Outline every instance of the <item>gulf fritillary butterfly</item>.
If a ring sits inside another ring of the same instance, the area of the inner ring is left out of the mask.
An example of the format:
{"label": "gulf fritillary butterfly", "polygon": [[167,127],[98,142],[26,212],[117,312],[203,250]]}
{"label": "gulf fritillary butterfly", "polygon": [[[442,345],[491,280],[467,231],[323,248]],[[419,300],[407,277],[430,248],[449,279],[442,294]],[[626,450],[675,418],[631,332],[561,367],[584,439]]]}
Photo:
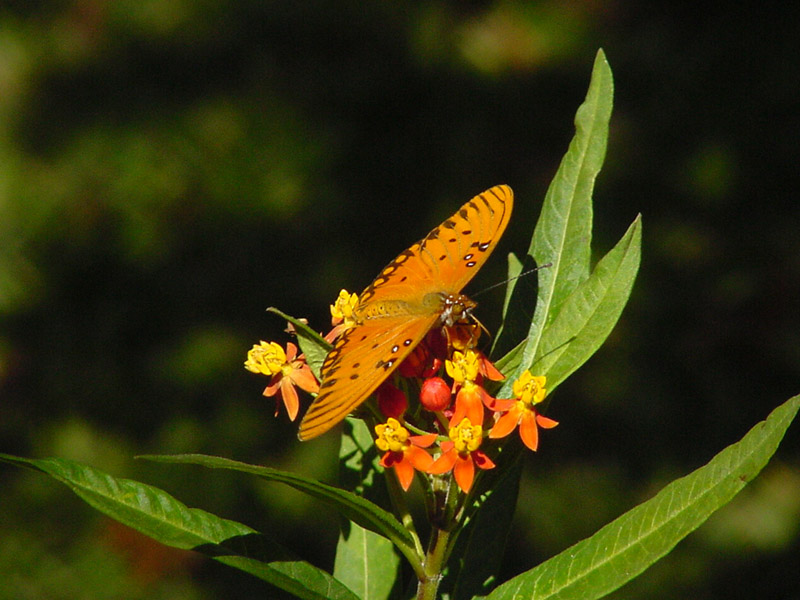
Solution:
{"label": "gulf fritillary butterfly", "polygon": [[368,398],[414,349],[432,328],[467,321],[476,303],[460,293],[495,248],[508,223],[513,204],[513,192],[507,185],[498,185],[472,198],[452,216],[390,262],[360,295],[354,313],[356,324],[338,337],[322,365],[320,391],[301,422],[298,435],[300,440],[308,440],[328,431]]}

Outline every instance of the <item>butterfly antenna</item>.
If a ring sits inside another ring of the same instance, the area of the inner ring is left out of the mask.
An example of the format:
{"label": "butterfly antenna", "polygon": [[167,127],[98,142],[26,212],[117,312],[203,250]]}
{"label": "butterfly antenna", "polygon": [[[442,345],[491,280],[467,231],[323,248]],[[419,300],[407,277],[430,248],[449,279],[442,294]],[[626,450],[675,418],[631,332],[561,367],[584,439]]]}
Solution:
{"label": "butterfly antenna", "polygon": [[482,329],[485,334],[486,334],[491,338],[492,336],[490,332],[484,325],[474,314],[470,313],[469,317],[473,321]]}
{"label": "butterfly antenna", "polygon": [[[499,282],[470,295],[474,298],[478,296],[503,285],[505,285],[511,281],[533,273],[543,269],[552,267],[553,263],[549,261],[549,263],[544,264],[528,270],[519,274],[518,275]],[[479,323],[484,330],[483,325]]]}

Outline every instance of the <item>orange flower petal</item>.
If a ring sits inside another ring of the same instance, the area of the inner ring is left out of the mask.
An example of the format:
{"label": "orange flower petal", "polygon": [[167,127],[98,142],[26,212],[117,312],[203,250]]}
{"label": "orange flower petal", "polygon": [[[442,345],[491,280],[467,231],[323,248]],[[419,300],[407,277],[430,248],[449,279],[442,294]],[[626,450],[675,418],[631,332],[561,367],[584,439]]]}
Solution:
{"label": "orange flower petal", "polygon": [[482,450],[477,450],[470,453],[476,466],[480,468],[485,470],[494,468],[496,466],[493,462]]}
{"label": "orange flower petal", "polygon": [[488,379],[494,381],[500,381],[506,378],[495,366],[491,361],[482,354],[481,355],[481,373]]}
{"label": "orange flower petal", "polygon": [[409,463],[416,469],[422,471],[426,471],[433,464],[433,458],[428,452],[416,446],[411,445],[405,451],[405,456]]}
{"label": "orange flower petal", "polygon": [[520,436],[524,444],[533,451],[536,451],[538,447],[538,429],[534,412],[526,411],[521,420],[519,430]]}
{"label": "orange flower petal", "polygon": [[440,474],[445,473],[453,469],[454,464],[455,465],[458,454],[453,448],[451,448],[431,464],[426,470],[429,474]]}
{"label": "orange flower petal", "polygon": [[289,417],[292,422],[296,419],[299,409],[299,401],[297,392],[291,380],[285,377],[281,382],[281,395]]}
{"label": "orange flower petal", "polygon": [[[414,477],[414,468],[408,460],[402,460],[394,464],[394,470],[403,489],[407,491]],[[423,452],[425,451],[419,450]]]}
{"label": "orange flower petal", "polygon": [[449,425],[451,428],[459,424],[466,417],[474,424],[482,424],[484,417],[484,409],[481,394],[476,387],[471,389],[463,387],[457,393],[454,413],[450,420]]}
{"label": "orange flower petal", "polygon": [[556,427],[558,424],[558,422],[542,415],[537,414],[536,418],[537,424],[541,427],[545,429],[550,429]]}
{"label": "orange flower petal", "polygon": [[411,436],[407,439],[410,443],[421,448],[426,448],[433,444],[438,436],[434,433],[430,434],[414,436]]}
{"label": "orange flower petal", "polygon": [[455,460],[454,473],[456,481],[463,492],[468,492],[474,479],[474,464],[471,457],[464,458],[459,455],[456,461]]}
{"label": "orange flower petal", "polygon": [[319,393],[319,384],[308,365],[305,365],[301,368],[293,371],[290,377],[295,384],[305,391],[311,393]]}
{"label": "orange flower petal", "polygon": [[505,437],[513,431],[519,423],[520,410],[514,407],[500,417],[490,431],[488,437],[492,439]]}
{"label": "orange flower petal", "polygon": [[278,392],[281,387],[283,377],[279,374],[272,378],[270,384],[264,389],[263,394],[266,397],[272,397]]}
{"label": "orange flower petal", "polygon": [[288,342],[286,352],[286,363],[290,363],[294,360],[297,355],[298,349],[296,345],[292,342]]}
{"label": "orange flower petal", "polygon": [[332,328],[324,337],[325,341],[332,343],[346,328],[346,326],[342,324],[338,324]]}
{"label": "orange flower petal", "polygon": [[484,404],[491,410],[495,412],[504,412],[509,410],[516,404],[517,400],[513,398],[511,399],[499,399],[491,397],[487,393],[487,396],[484,400]]}

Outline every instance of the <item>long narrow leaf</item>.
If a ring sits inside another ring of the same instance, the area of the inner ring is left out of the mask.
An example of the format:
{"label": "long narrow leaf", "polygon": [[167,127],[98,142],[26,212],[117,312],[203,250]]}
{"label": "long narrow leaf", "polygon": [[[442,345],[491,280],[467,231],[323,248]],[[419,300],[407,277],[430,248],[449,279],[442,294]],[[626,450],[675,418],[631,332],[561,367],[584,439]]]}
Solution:
{"label": "long narrow leaf", "polygon": [[[344,521],[337,547],[334,568],[334,576],[352,590],[363,600],[389,600],[395,591],[400,560],[391,541],[350,521]],[[340,464],[340,482],[344,487],[377,504],[387,505],[388,499],[385,484],[378,465],[379,457],[370,432],[363,420],[347,419],[339,454]]]}
{"label": "long narrow leaf", "polygon": [[593,600],[604,596],[632,579],[670,551],[679,541],[702,524],[713,512],[728,502],[759,473],[774,453],[800,407],[800,395],[790,399],[773,411],[766,420],[759,423],[748,432],[743,439],[722,451],[706,465],[668,485],[652,499],[638,506],[603,528],[595,535],[573,546],[551,559],[503,584],[487,596],[485,600]]}
{"label": "long narrow leaf", "polygon": [[580,284],[564,302],[558,316],[545,330],[534,366],[535,373],[547,375],[547,388],[550,393],[567,377],[584,363],[603,343],[615,325],[629,297],[639,267],[641,248],[641,218],[637,217],[617,244],[597,265],[590,278]]}
{"label": "long narrow leaf", "polygon": [[303,561],[297,560],[285,549],[251,528],[237,522],[221,518],[202,510],[189,508],[162,490],[136,481],[114,477],[93,467],[69,460],[56,458],[40,459],[28,459],[0,453],[0,460],[19,466],[26,467],[45,473],[69,487],[86,502],[108,516],[143,533],[168,546],[201,552],[216,560],[244,571],[304,599],[315,600],[357,600],[356,596],[329,574]]}
{"label": "long narrow leaf", "polygon": [[301,476],[267,467],[249,464],[220,457],[197,454],[183,454],[181,455],[150,455],[139,457],[160,462],[184,464],[194,464],[206,467],[233,470],[252,474],[267,480],[283,483],[309,495],[333,505],[342,515],[369,530],[384,536],[393,542],[401,552],[414,556],[414,541],[409,533],[392,514],[371,502],[351,492]]}
{"label": "long narrow leaf", "polygon": [[[604,159],[613,97],[613,82],[610,68],[602,51],[598,51],[586,100],[577,111],[575,119],[576,133],[547,192],[528,253],[537,264],[552,263],[552,267],[540,271],[536,307],[516,376],[533,363],[544,327],[555,317],[562,302],[589,276],[592,221],[592,193],[595,180]],[[512,291],[517,282],[511,281]]]}

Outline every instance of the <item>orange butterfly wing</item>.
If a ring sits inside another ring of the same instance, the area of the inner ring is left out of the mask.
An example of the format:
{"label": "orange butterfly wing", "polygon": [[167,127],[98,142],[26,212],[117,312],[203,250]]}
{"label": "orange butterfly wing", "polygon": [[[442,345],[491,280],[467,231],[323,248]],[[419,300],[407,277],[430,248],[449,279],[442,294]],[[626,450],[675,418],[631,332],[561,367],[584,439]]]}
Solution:
{"label": "orange butterfly wing", "polygon": [[361,294],[355,310],[356,324],[337,339],[322,366],[320,391],[301,422],[298,437],[302,440],[308,440],[325,432],[342,420],[368,397],[397,368],[442,316],[444,297],[460,292],[487,259],[507,226],[513,204],[513,191],[507,186],[500,184],[473,198],[424,238],[396,257]]}

